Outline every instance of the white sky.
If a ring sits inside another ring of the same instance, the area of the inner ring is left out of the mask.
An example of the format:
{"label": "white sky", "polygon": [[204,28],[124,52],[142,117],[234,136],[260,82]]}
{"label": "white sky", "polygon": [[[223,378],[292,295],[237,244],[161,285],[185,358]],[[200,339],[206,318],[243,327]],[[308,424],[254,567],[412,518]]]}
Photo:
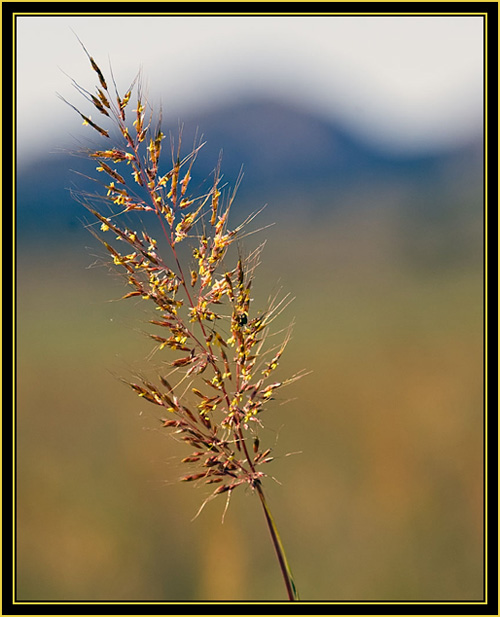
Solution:
{"label": "white sky", "polygon": [[481,16],[424,17],[332,16],[137,16],[97,17],[23,16],[17,18],[17,113],[19,154],[23,156],[74,143],[69,135],[78,133],[79,118],[56,97],[56,91],[79,105],[82,100],[61,69],[89,90],[93,90],[95,76],[75,36],[75,31],[105,72],[110,60],[119,86],[124,92],[141,66],[143,70],[151,102],[161,99],[166,114],[178,117],[254,94],[269,94],[310,109],[327,118],[344,120],[357,134],[387,149],[406,151],[438,148],[467,140],[481,132],[483,101],[483,21]]}

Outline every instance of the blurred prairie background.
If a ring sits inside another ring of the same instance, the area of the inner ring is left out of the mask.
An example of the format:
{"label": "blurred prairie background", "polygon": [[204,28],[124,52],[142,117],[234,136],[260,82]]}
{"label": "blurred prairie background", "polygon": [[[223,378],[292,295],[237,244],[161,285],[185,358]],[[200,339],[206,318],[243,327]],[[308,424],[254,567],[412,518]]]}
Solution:
{"label": "blurred prairie background", "polygon": [[71,27],[105,69],[109,57],[122,94],[142,64],[153,106],[162,99],[165,128],[176,134],[180,119],[189,137],[198,126],[207,142],[198,165],[198,182],[209,176],[222,148],[225,179],[233,185],[242,164],[246,173],[232,213],[234,225],[267,202],[254,227],[277,224],[243,241],[247,250],[268,239],[256,281],[255,308],[279,287],[296,297],[281,323],[295,320],[294,334],[276,378],[305,369],[313,372],[283,392],[294,400],[269,408],[262,442],[275,450],[266,488],[303,601],[369,600],[450,601],[483,599],[483,272],[482,21],[480,17],[433,18],[251,17],[36,17],[17,20],[17,600],[150,601],[282,600],[286,596],[258,500],[242,489],[235,492],[222,525],[223,498],[211,502],[193,522],[204,493],[176,480],[184,472],[177,460],[190,453],[162,432],[155,407],[139,400],[119,379],[146,367],[152,346],[146,336],[148,313],[140,303],[112,301],[123,295],[123,283],[104,268],[90,267],[103,252],[83,226],[87,212],[70,197],[69,187],[86,187],[85,180],[69,170],[92,173],[92,165],[67,154],[97,135],[55,97],[55,91],[89,111],[58,66],[89,90],[95,79]]}

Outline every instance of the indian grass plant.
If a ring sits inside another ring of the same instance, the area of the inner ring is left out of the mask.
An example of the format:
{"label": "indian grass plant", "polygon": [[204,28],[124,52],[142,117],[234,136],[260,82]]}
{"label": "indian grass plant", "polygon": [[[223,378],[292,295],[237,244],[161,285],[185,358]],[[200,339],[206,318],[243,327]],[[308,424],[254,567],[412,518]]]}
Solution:
{"label": "indian grass plant", "polygon": [[251,291],[263,244],[244,257],[239,241],[249,234],[248,226],[258,213],[249,216],[239,225],[230,229],[229,216],[241,176],[232,189],[223,183],[220,157],[205,190],[190,192],[193,168],[203,143],[197,138],[187,153],[183,153],[182,128],[166,142],[162,127],[162,113],[155,114],[146,97],[139,72],[123,96],[119,92],[111,68],[109,80],[82,43],[97,82],[93,93],[71,80],[99,120],[65,100],[81,117],[84,124],[101,136],[98,147],[83,151],[96,165],[97,192],[78,196],[95,220],[88,228],[105,248],[112,267],[120,270],[130,289],[122,298],[146,300],[155,308],[150,321],[155,350],[165,356],[156,380],[140,376],[126,384],[141,398],[157,407],[163,428],[189,448],[181,463],[187,467],[181,482],[207,485],[208,494],[199,511],[211,500],[223,495],[227,500],[238,487],[250,487],[260,501],[289,599],[295,602],[299,597],[279,534],[264,491],[265,468],[273,459],[271,448],[261,443],[264,412],[278,390],[300,378],[303,372],[278,382],[272,377],[290,338],[291,327],[276,333],[269,327],[290,301],[289,297],[273,296],[264,310],[253,311]]}

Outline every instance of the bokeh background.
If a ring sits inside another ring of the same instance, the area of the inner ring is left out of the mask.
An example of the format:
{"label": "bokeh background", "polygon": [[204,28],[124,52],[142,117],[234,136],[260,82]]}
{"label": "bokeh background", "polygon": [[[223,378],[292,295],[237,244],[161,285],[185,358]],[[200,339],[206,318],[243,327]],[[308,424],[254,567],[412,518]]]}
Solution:
{"label": "bokeh background", "polygon": [[94,264],[103,251],[84,227],[86,213],[68,190],[84,187],[88,164],[71,153],[95,140],[96,134],[56,97],[56,91],[91,113],[66,74],[90,91],[95,79],[75,32],[105,69],[110,64],[123,93],[141,66],[152,105],[162,104],[165,126],[175,134],[181,121],[188,137],[198,128],[208,142],[197,164],[200,181],[214,168],[222,148],[225,179],[233,185],[243,164],[245,174],[232,215],[234,224],[267,203],[256,227],[277,223],[244,241],[248,251],[267,239],[255,293],[256,305],[280,287],[295,297],[282,322],[295,321],[294,334],[276,377],[286,377],[304,368],[312,373],[289,388],[267,413],[267,428],[260,441],[274,449],[266,488],[303,601],[375,600],[442,601],[482,600],[483,588],[483,85],[482,17],[204,16],[163,16],[147,17],[19,16],[16,23],[17,97],[17,600],[149,601],[283,600],[285,592],[258,500],[247,491],[236,490],[223,523],[224,499],[211,502],[193,522],[204,492],[176,481],[184,472],[178,460],[189,453],[161,431],[156,408],[137,399],[119,380],[148,365],[152,345],[144,335],[149,314],[140,304],[114,301],[123,294],[123,282]]}

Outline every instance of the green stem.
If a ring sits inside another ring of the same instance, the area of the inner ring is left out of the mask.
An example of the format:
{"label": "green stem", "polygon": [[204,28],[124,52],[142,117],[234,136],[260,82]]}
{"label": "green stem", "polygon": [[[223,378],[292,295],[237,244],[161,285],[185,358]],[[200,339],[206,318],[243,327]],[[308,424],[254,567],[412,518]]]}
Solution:
{"label": "green stem", "polygon": [[294,582],[290,567],[287,561],[283,545],[279,536],[277,528],[266,500],[264,494],[260,481],[257,480],[254,485],[257,491],[263,507],[265,516],[282,573],[285,583],[288,595],[289,601],[298,601],[299,597],[297,589]]}

